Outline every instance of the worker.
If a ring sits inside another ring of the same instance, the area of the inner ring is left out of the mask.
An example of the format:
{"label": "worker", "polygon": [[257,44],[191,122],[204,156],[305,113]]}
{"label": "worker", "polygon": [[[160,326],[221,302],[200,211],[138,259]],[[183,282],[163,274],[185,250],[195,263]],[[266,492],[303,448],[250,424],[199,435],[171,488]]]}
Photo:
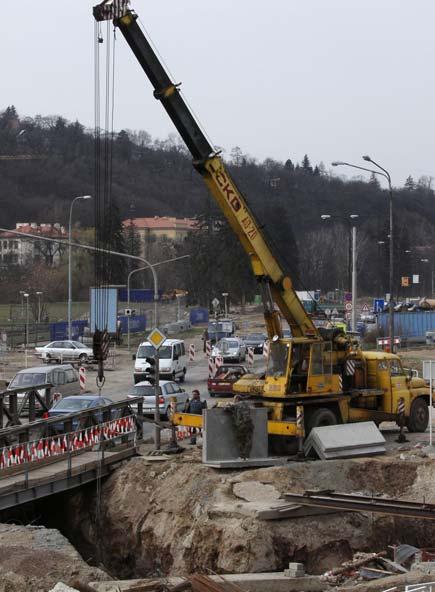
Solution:
{"label": "worker", "polygon": [[[207,401],[201,401],[200,397],[200,393],[196,388],[192,392],[192,399],[188,401],[185,408],[185,412],[188,413],[202,415],[202,411],[207,408]],[[190,442],[191,446],[196,444],[196,434],[197,432],[195,427],[192,429]],[[198,432],[202,431],[199,428]]]}

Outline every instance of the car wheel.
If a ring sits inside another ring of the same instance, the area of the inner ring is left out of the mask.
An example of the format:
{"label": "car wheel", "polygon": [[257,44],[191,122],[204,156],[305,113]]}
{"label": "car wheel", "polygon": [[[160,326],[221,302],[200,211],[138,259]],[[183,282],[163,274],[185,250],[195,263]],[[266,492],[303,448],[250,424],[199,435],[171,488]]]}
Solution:
{"label": "car wheel", "polygon": [[418,398],[413,401],[411,406],[410,415],[408,419],[407,424],[408,429],[410,433],[421,432],[419,433],[425,432],[428,425],[429,415],[429,411],[428,406],[426,402],[423,398]]}
{"label": "car wheel", "polygon": [[80,354],[78,360],[82,363],[86,361],[87,361],[88,357],[87,358],[87,354]]}
{"label": "car wheel", "polygon": [[186,369],[184,368],[182,373],[179,378],[179,382],[182,383],[185,381]]}
{"label": "car wheel", "polygon": [[51,355],[47,353],[45,357],[46,362],[49,363],[50,363],[52,358],[51,359]]}
{"label": "car wheel", "polygon": [[176,380],[176,374],[174,370],[171,375],[171,380],[174,381]]}
{"label": "car wheel", "polygon": [[214,398],[215,397],[215,393],[213,392],[209,392],[210,397]]}

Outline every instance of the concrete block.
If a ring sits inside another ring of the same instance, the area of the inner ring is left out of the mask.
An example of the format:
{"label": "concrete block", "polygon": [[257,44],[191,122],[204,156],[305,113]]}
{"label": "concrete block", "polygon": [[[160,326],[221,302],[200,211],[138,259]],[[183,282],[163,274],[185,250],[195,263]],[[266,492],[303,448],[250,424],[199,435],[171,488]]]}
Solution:
{"label": "concrete block", "polygon": [[231,413],[222,408],[204,409],[203,416],[204,435],[203,444],[203,463],[207,464],[240,461],[248,466],[255,460],[268,461],[267,409],[250,408],[250,413],[254,426],[251,451],[248,459],[240,459],[239,447],[237,443],[234,423]]}
{"label": "concrete block", "polygon": [[304,447],[305,454],[308,455],[313,449],[321,459],[343,458],[359,456],[364,456],[376,454],[383,454],[386,450],[385,446],[386,442],[382,434],[373,422],[363,422],[359,423],[345,424],[313,428],[305,442]]}

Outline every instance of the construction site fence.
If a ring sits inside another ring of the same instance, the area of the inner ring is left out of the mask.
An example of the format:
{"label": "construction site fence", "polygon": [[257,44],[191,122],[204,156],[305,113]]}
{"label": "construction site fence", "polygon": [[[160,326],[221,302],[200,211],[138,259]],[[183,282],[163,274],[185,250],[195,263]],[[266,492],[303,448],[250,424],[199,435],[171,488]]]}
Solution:
{"label": "construction site fence", "polygon": [[26,343],[30,347],[34,347],[40,344],[50,341],[50,323],[40,323],[32,322],[27,325],[21,322],[0,326],[0,349],[7,350],[22,348]]}
{"label": "construction site fence", "polygon": [[0,449],[0,471],[27,464],[35,463],[55,457],[63,456],[92,449],[101,445],[105,442],[128,436],[133,437],[135,446],[137,433],[135,416],[127,416],[71,432],[37,439],[29,442],[19,443]]}

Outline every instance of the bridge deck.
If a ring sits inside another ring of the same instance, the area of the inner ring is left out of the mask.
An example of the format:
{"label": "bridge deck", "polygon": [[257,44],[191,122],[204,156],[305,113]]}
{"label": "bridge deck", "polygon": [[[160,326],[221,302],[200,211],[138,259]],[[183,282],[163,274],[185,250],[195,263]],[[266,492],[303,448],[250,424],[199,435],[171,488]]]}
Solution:
{"label": "bridge deck", "polygon": [[137,454],[137,450],[134,446],[115,452],[105,451],[103,456],[101,452],[90,451],[71,457],[69,466],[68,458],[33,469],[27,473],[21,473],[0,478],[0,511],[42,498],[53,494],[62,492],[94,481],[109,474],[113,465]]}

